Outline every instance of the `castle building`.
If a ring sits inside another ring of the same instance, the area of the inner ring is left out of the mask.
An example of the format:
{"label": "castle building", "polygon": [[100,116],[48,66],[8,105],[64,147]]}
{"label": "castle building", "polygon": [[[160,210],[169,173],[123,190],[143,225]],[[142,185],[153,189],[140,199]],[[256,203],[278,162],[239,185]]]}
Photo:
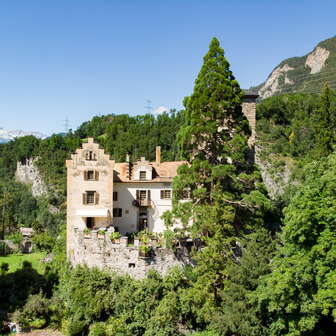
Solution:
{"label": "castle building", "polygon": [[[98,232],[104,230],[108,232],[118,231],[124,236],[128,233],[136,232],[146,229],[150,232],[162,233],[165,229],[162,216],[165,211],[172,209],[172,182],[177,173],[178,168],[186,162],[181,161],[169,162],[161,162],[161,148],[156,146],[156,158],[154,162],[149,162],[143,156],[138,162],[130,162],[129,157],[122,163],[117,163],[113,160],[95,143],[93,138],[88,138],[87,143],[83,143],[81,148],[77,149],[70,159],[66,161],[67,173],[67,253],[70,260],[73,264],[82,263],[104,267],[107,257],[93,257],[94,254],[100,255],[103,248],[106,253],[106,246],[98,248],[99,242],[89,244],[82,239],[84,232]],[[253,151],[255,140],[255,94],[246,94],[242,105],[243,111],[250,123],[252,134],[249,140],[249,145]],[[131,259],[129,250],[127,256],[118,254],[120,260],[124,258]],[[108,263],[113,264],[113,256],[108,252],[111,257]],[[137,265],[134,260],[130,265]],[[110,250],[116,248],[111,245]],[[127,243],[123,246],[127,248]],[[100,258],[101,262],[96,261]]]}

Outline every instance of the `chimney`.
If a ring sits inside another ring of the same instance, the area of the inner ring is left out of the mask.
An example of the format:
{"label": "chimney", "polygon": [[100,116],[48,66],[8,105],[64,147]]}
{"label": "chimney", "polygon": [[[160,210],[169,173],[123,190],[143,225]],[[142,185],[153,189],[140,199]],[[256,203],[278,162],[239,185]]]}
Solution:
{"label": "chimney", "polygon": [[161,148],[160,146],[156,146],[156,164],[159,165],[160,165],[161,161]]}

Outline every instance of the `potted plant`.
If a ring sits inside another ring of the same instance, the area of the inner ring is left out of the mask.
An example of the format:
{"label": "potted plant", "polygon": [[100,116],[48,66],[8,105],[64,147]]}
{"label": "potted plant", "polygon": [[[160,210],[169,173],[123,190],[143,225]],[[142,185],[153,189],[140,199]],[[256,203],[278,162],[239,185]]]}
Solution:
{"label": "potted plant", "polygon": [[103,230],[99,230],[97,233],[98,240],[99,239],[104,239],[105,237],[105,231]]}
{"label": "potted plant", "polygon": [[112,234],[111,232],[110,238],[112,242],[112,243],[117,244],[121,243],[120,242],[121,234],[118,232],[113,232]]}
{"label": "potted plant", "polygon": [[141,245],[139,249],[139,256],[143,258],[147,258],[150,257],[152,249],[152,247],[147,245]]}
{"label": "potted plant", "polygon": [[85,228],[83,232],[84,234],[84,238],[91,238],[91,231],[87,228]]}

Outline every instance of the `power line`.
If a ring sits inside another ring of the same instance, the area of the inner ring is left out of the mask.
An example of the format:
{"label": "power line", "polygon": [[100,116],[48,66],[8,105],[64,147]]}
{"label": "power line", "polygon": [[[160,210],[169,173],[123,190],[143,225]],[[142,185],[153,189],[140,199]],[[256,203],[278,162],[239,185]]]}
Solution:
{"label": "power line", "polygon": [[64,122],[63,124],[64,128],[64,132],[67,134],[69,132],[70,124],[69,120],[66,116],[66,119],[62,122]]}
{"label": "power line", "polygon": [[153,109],[152,104],[151,106],[152,102],[151,100],[146,100],[146,105],[144,106],[147,111],[148,114],[152,114],[151,113]]}

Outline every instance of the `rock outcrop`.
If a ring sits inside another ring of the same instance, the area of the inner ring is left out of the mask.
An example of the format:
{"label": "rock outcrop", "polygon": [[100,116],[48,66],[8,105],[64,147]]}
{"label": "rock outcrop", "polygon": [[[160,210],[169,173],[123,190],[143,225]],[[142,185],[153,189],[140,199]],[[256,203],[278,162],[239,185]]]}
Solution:
{"label": "rock outcrop", "polygon": [[314,74],[320,72],[324,66],[326,61],[329,56],[330,52],[326,49],[325,48],[317,47],[312,53],[308,55],[306,61],[305,65],[311,68],[310,74]]}
{"label": "rock outcrop", "polygon": [[327,40],[320,42],[313,50],[313,51],[304,56],[289,58],[283,61],[277,66],[274,69],[268,77],[266,81],[258,86],[250,89],[257,91],[262,99],[264,99],[276,94],[297,92],[316,93],[320,93],[323,83],[328,82],[330,87],[336,89],[336,36]]}
{"label": "rock outcrop", "polygon": [[15,175],[16,182],[17,181],[31,186],[32,194],[34,197],[38,197],[46,195],[48,191],[47,187],[43,181],[38,169],[36,165],[36,159],[30,158],[32,159],[26,159],[25,162],[17,162],[17,167]]}
{"label": "rock outcrop", "polygon": [[292,84],[294,82],[287,77],[287,72],[294,69],[287,64],[282,65],[284,66],[280,66],[273,70],[271,74],[268,78],[265,83],[262,87],[258,92],[259,94],[262,98],[266,98],[271,96],[281,90],[280,82],[282,78],[283,80],[284,78],[284,82],[288,84]]}

